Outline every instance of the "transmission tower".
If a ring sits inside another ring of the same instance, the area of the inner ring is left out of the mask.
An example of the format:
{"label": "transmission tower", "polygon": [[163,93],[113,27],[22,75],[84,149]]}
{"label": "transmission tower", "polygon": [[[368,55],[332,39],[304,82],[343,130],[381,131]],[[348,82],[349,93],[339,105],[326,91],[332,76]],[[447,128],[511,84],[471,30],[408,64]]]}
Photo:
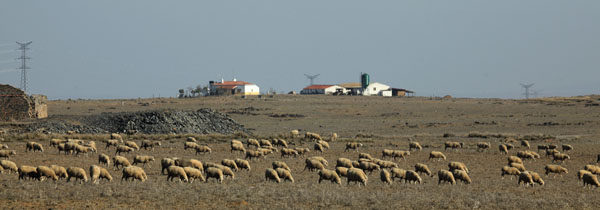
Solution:
{"label": "transmission tower", "polygon": [[310,85],[313,85],[314,83],[314,79],[315,79],[321,74],[312,75],[312,76],[307,74],[303,74],[310,80]]}
{"label": "transmission tower", "polygon": [[31,41],[26,43],[23,43],[15,42],[20,45],[19,51],[20,49],[21,51],[21,57],[17,58],[17,60],[21,60],[21,67],[19,68],[17,68],[21,70],[21,82],[20,87],[26,94],[27,92],[27,69],[29,69],[29,68],[26,63],[27,60],[30,59],[30,58],[26,56],[26,50],[30,49],[27,47],[33,42]]}
{"label": "transmission tower", "polygon": [[527,84],[521,84],[523,83],[519,84],[524,88],[525,88],[525,92],[524,94],[526,97],[526,99],[529,99],[530,92],[529,90],[534,84],[535,83]]}

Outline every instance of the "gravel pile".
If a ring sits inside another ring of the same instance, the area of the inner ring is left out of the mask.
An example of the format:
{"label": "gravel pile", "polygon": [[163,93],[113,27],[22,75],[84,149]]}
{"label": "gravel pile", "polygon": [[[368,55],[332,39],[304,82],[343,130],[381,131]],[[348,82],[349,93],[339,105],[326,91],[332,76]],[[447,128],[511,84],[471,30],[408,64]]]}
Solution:
{"label": "gravel pile", "polygon": [[213,133],[230,134],[237,132],[249,133],[243,126],[227,116],[211,109],[200,109],[196,111],[165,110],[153,111],[113,113],[104,113],[100,115],[85,116],[78,119],[60,120],[62,118],[57,118],[40,121],[29,125],[25,128],[26,132],[32,132],[39,131],[55,133],[64,133],[69,130],[84,134],[95,134],[119,132],[132,131],[144,134],[167,134],[171,133],[180,134],[190,133],[205,134]]}

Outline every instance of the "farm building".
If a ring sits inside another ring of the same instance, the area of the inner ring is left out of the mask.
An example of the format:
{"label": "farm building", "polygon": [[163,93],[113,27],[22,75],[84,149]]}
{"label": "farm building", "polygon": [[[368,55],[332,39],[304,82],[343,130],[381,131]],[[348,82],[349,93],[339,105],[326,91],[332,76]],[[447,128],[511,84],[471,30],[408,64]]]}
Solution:
{"label": "farm building", "polygon": [[210,95],[260,95],[260,88],[255,84],[243,81],[238,81],[235,78],[231,81],[225,81],[223,80],[220,82],[209,81],[209,91]]}
{"label": "farm building", "polygon": [[332,94],[338,92],[344,92],[345,89],[343,87],[336,85],[311,85],[306,87],[299,93],[304,94]]}
{"label": "farm building", "polygon": [[390,89],[392,87],[381,83],[375,82],[370,84],[364,89],[363,94],[363,95],[368,96],[392,96],[392,93]]}
{"label": "farm building", "polygon": [[362,87],[360,82],[355,82],[357,83],[343,83],[338,85],[342,87],[345,89],[344,93],[351,95],[360,95],[362,92]]}
{"label": "farm building", "polygon": [[392,94],[392,96],[413,96],[414,94],[414,92],[409,90],[398,88],[391,88]]}
{"label": "farm building", "polygon": [[22,120],[40,118],[45,118],[48,116],[47,111],[47,100],[46,96],[42,95],[33,95],[29,96],[19,89],[13,87],[9,85],[0,85],[0,121]]}

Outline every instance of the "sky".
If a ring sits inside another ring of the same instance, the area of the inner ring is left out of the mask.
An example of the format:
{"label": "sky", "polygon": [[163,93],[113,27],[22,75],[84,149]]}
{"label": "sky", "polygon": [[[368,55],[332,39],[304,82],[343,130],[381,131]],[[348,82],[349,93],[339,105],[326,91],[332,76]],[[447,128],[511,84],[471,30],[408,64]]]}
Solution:
{"label": "sky", "polygon": [[21,0],[0,2],[0,84],[20,85],[19,62],[14,59],[20,56],[15,42],[33,41],[28,52],[30,69],[28,73],[30,93],[47,95],[51,99],[88,99],[174,97],[180,88],[207,85],[209,80],[236,79],[255,83],[264,91],[272,89],[278,92],[299,91],[310,83],[304,74],[320,74],[315,84],[334,84],[359,81],[360,72],[369,72],[372,81],[415,91],[417,96],[439,96],[495,98],[524,98],[520,83],[535,83],[532,90],[542,97],[600,94],[600,0],[512,0],[492,1],[470,0],[435,1],[429,0],[326,0],[252,0],[202,1],[114,0],[92,1],[68,0]]}

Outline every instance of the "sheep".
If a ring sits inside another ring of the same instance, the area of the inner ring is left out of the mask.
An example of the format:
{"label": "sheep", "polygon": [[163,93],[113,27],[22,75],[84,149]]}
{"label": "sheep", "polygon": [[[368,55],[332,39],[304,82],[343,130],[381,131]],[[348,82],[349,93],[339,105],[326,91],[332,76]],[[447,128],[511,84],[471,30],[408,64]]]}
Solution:
{"label": "sheep", "polygon": [[506,146],[507,150],[512,150],[514,147],[514,145],[509,143],[505,143],[504,145]]}
{"label": "sheep", "polygon": [[380,170],[380,166],[374,163],[366,162],[361,162],[360,164],[360,168],[365,171],[369,171],[370,175],[374,170]]}
{"label": "sheep", "polygon": [[409,183],[414,183],[414,184],[418,183],[419,184],[423,184],[422,180],[419,174],[416,172],[412,170],[407,170],[406,173],[405,177],[405,181]]}
{"label": "sheep", "polygon": [[382,168],[396,168],[399,166],[395,163],[390,161],[379,161],[377,164]]}
{"label": "sheep", "polygon": [[123,140],[123,139],[121,135],[116,133],[111,133],[110,138],[112,140],[119,140],[122,144]]}
{"label": "sheep", "polygon": [[260,146],[260,144],[258,140],[254,139],[248,139],[247,142],[247,147],[254,146],[257,148],[261,147]]}
{"label": "sheep", "polygon": [[331,143],[332,142],[337,140],[338,138],[338,134],[336,133],[332,133],[332,134],[330,138]]}
{"label": "sheep", "polygon": [[292,176],[290,171],[282,168],[278,168],[276,169],[275,169],[280,179],[287,180],[288,180],[293,183],[294,183],[294,178]]}
{"label": "sheep", "polygon": [[36,151],[43,152],[44,150],[43,146],[42,145],[42,144],[35,142],[34,142],[32,146],[33,151],[36,152]]}
{"label": "sheep", "polygon": [[117,147],[119,144],[120,143],[119,140],[107,140],[106,142],[106,146],[105,148],[107,149],[111,146]]}
{"label": "sheep", "polygon": [[203,171],[205,167],[201,161],[194,159],[184,159],[186,160],[178,159],[174,159],[174,162],[176,166],[185,167],[191,167],[196,168],[202,171]]}
{"label": "sheep", "polygon": [[461,170],[454,170],[453,173],[454,178],[457,180],[463,181],[463,183],[467,184],[471,184],[471,181],[472,183],[470,176],[465,172],[467,171]]}
{"label": "sheep", "polygon": [[553,161],[552,159],[553,164],[555,162],[563,162],[571,158],[570,157],[570,156],[566,154],[555,153],[553,156]]}
{"label": "sheep", "polygon": [[293,130],[290,132],[291,136],[292,137],[296,137],[300,136],[300,134],[299,130]]}
{"label": "sheep", "polygon": [[320,161],[312,159],[306,159],[305,164],[306,164],[304,170],[309,169],[309,171],[318,170],[324,169],[325,168],[323,164]]}
{"label": "sheep", "polygon": [[65,168],[61,166],[55,165],[51,165],[50,168],[54,170],[55,173],[59,179],[65,178],[65,179],[69,177],[68,173],[67,172],[66,168]]}
{"label": "sheep", "polygon": [[260,147],[272,147],[272,143],[268,140],[264,139],[261,139],[259,142]]}
{"label": "sheep", "polygon": [[205,153],[209,152],[207,153],[212,153],[212,149],[210,147],[203,145],[195,148],[196,152],[196,154],[201,153],[205,154]]}
{"label": "sheep", "polygon": [[395,158],[400,158],[404,160],[406,160],[406,156],[410,155],[410,152],[408,151],[394,150],[392,154],[392,158],[393,157],[395,161],[397,159]]}
{"label": "sheep", "polygon": [[446,148],[456,149],[461,148],[463,147],[463,143],[461,142],[445,142],[444,146],[444,150],[448,149]]}
{"label": "sheep", "polygon": [[320,156],[314,156],[307,159],[311,159],[316,160],[320,162],[325,166],[329,165],[328,164],[328,161],[324,158]]}
{"label": "sheep", "polygon": [[520,174],[520,170],[514,167],[507,166],[503,166],[503,168],[501,170],[501,175],[503,179],[504,177],[504,175],[512,175],[511,178],[512,181],[512,176],[518,176]]}
{"label": "sheep", "polygon": [[392,180],[390,172],[384,169],[380,171],[380,177],[381,181],[388,184],[392,184]]}
{"label": "sheep", "polygon": [[235,162],[239,169],[245,169],[249,171],[251,170],[251,167],[248,161],[241,159],[236,159]]}
{"label": "sheep", "polygon": [[27,142],[26,145],[26,152],[32,151],[33,149],[33,144],[36,142]]}
{"label": "sheep", "polygon": [[365,186],[366,186],[368,181],[368,177],[364,172],[364,171],[358,168],[350,168],[349,170],[348,168],[347,179],[347,183],[350,184],[350,182],[357,182],[359,185],[359,187],[361,183]]}
{"label": "sheep", "polygon": [[274,142],[275,147],[276,146],[281,146],[279,147],[287,148],[288,146],[287,142],[285,140],[281,139],[275,139],[278,141]]}
{"label": "sheep", "polygon": [[228,159],[223,159],[221,162],[221,164],[230,168],[234,170],[234,171],[238,171],[240,169],[237,166],[236,162],[234,160]]}
{"label": "sheep", "polygon": [[27,178],[34,179],[32,178],[38,179],[37,176],[37,168],[32,166],[24,165],[22,165],[18,168],[19,180],[23,180],[26,178]]}
{"label": "sheep", "polygon": [[305,139],[314,140],[323,140],[322,138],[319,134],[310,132],[306,132],[305,135]]}
{"label": "sheep", "polygon": [[277,148],[271,147],[266,148],[267,147],[263,148],[259,148],[256,150],[264,154],[263,155],[263,156],[270,155],[268,154],[273,154],[274,152],[278,152]]}
{"label": "sheep", "polygon": [[560,153],[558,150],[554,149],[550,150],[549,148],[545,153],[546,153],[546,157],[550,156],[554,156],[554,154],[556,154]]}
{"label": "sheep", "polygon": [[478,149],[476,149],[480,152],[484,152],[482,151],[486,150],[490,148],[490,143],[486,142],[478,142],[477,145]]}
{"label": "sheep", "polygon": [[360,162],[356,161],[352,161],[352,165],[355,169],[356,168],[360,167]]}
{"label": "sheep", "polygon": [[347,175],[349,168],[345,167],[336,167],[336,174],[337,172],[339,176],[342,177],[347,177]]}
{"label": "sheep", "polygon": [[121,181],[123,180],[128,181],[130,177],[131,179],[132,177],[132,181],[135,181],[136,179],[142,182],[144,182],[148,179],[147,175],[143,169],[139,167],[135,166],[129,166],[122,169],[122,177]]}
{"label": "sheep", "polygon": [[523,164],[523,163],[522,159],[516,156],[509,156],[507,159],[508,161],[509,166],[511,163],[518,163]]}
{"label": "sheep", "polygon": [[532,177],[533,181],[541,186],[544,186],[545,182],[544,181],[541,177],[537,172],[529,171],[528,171]]}
{"label": "sheep", "polygon": [[438,171],[438,185],[442,183],[442,181],[445,182],[452,184],[450,185],[455,185],[456,183],[455,179],[452,173],[453,172],[451,172],[447,170],[442,169]]}
{"label": "sheep", "polygon": [[134,148],[134,149],[139,151],[140,147],[133,141],[127,141],[126,140],[125,145],[129,147]]}
{"label": "sheep", "polygon": [[76,178],[74,179],[80,180],[80,183],[87,182],[88,180],[87,176],[84,169],[83,168],[75,167],[68,167],[67,169],[68,179],[67,177],[67,182],[70,182],[71,178]]}
{"label": "sheep", "polygon": [[40,180],[45,177],[48,178],[52,178],[52,180],[56,181],[58,180],[58,176],[55,174],[54,170],[46,166],[38,166],[36,169],[37,173],[37,177],[39,181]]}
{"label": "sheep", "polygon": [[526,140],[522,140],[521,142],[521,146],[526,147],[529,149],[530,147],[530,145],[528,141]]}
{"label": "sheep", "polygon": [[320,184],[322,180],[329,180],[333,183],[336,183],[341,185],[341,180],[339,176],[335,171],[327,169],[321,169],[318,174],[319,176],[318,184],[319,182]]}
{"label": "sheep", "polygon": [[330,144],[329,146],[328,142],[322,140],[318,140],[317,143],[321,144],[324,148],[329,149],[330,149]]}
{"label": "sheep", "polygon": [[12,155],[16,155],[16,151],[14,150],[0,150],[0,156],[1,158],[10,159],[11,154]]}
{"label": "sheep", "polygon": [[424,173],[429,176],[433,176],[433,175],[427,165],[420,163],[416,163],[414,167],[416,172],[423,173]]}
{"label": "sheep", "polygon": [[291,172],[291,170],[289,166],[284,162],[280,161],[274,161],[272,164],[273,169],[282,168]]}
{"label": "sheep", "polygon": [[190,183],[193,183],[194,180],[199,180],[202,182],[206,182],[206,180],[203,175],[201,171],[195,168],[191,167],[185,167],[183,168],[187,176]]}
{"label": "sheep", "polygon": [[104,154],[99,154],[98,157],[98,163],[100,163],[107,166],[110,165],[110,157],[108,155]]}
{"label": "sheep", "polygon": [[133,160],[133,165],[137,165],[138,163],[142,163],[144,168],[144,166],[148,165],[149,168],[151,168],[151,165],[150,167],[149,162],[151,162],[155,160],[156,159],[152,156],[144,156],[136,155]]}
{"label": "sheep", "polygon": [[115,154],[118,154],[119,155],[124,152],[127,153],[134,151],[134,150],[135,149],[128,146],[124,145],[121,145],[117,146]]}
{"label": "sheep", "polygon": [[235,175],[233,171],[229,167],[217,164],[205,168],[219,168],[224,176],[225,177],[232,177],[230,178],[235,179]]}
{"label": "sheep", "polygon": [[418,150],[421,151],[422,149],[422,147],[419,142],[412,141],[414,142],[410,142],[409,145],[409,151],[412,151],[414,148],[414,150]]}
{"label": "sheep", "polygon": [[535,156],[529,151],[518,151],[517,153],[517,157],[525,159],[529,159],[534,160],[535,158]]}
{"label": "sheep", "polygon": [[541,150],[548,150],[548,146],[546,145],[538,145],[537,147],[538,151]]}
{"label": "sheep", "polygon": [[249,159],[251,160],[254,159],[252,158],[257,159],[264,156],[264,153],[257,151],[247,150],[246,153],[245,159]]}
{"label": "sheep", "polygon": [[88,143],[83,146],[85,146],[93,148],[95,152],[97,150],[96,145],[94,141],[89,141]]}
{"label": "sheep", "polygon": [[187,137],[186,139],[186,142],[197,142],[196,138],[189,136],[191,137]]}
{"label": "sheep", "polygon": [[452,161],[454,162],[450,162],[448,165],[450,171],[457,169],[459,170],[463,170],[467,173],[469,173],[469,171],[465,164],[461,162]]}
{"label": "sheep", "polygon": [[8,145],[6,144],[0,144],[0,149],[9,149]]}
{"label": "sheep", "polygon": [[92,183],[97,184],[99,183],[99,179],[101,168],[95,165],[91,165],[93,166],[90,166],[89,171],[90,178],[92,182]]}
{"label": "sheep", "polygon": [[59,145],[57,144],[64,143],[66,142],[66,140],[60,139],[51,139],[50,142],[49,146],[51,147],[55,147]]}
{"label": "sheep", "polygon": [[287,156],[288,157],[294,156],[294,157],[298,156],[299,153],[296,150],[292,149],[283,148],[279,151],[281,152],[281,156],[282,158]]}
{"label": "sheep", "polygon": [[5,169],[3,170],[8,170],[10,174],[10,171],[14,172],[18,172],[18,168],[16,164],[14,162],[7,160],[0,160],[0,168]]}
{"label": "sheep", "polygon": [[309,152],[310,152],[310,149],[308,148],[301,148],[298,147],[294,148],[298,153],[299,156],[303,156]]}
{"label": "sheep", "polygon": [[437,151],[431,151],[429,156],[429,160],[434,159],[438,160],[439,161],[441,159],[446,160],[446,156],[441,152]]}
{"label": "sheep", "polygon": [[350,159],[344,158],[338,158],[336,162],[336,167],[340,167],[353,168],[352,161]]}
{"label": "sheep", "polygon": [[96,150],[92,147],[77,145],[75,145],[75,153],[76,151],[75,155],[78,156],[79,156],[80,153],[84,153],[86,157],[89,152],[96,152]]}
{"label": "sheep", "polygon": [[167,168],[167,181],[173,181],[173,178],[179,178],[179,181],[182,182],[188,182],[189,180],[187,174],[184,169],[183,167],[176,166],[172,165]]}
{"label": "sheep", "polygon": [[187,150],[188,148],[195,149],[200,146],[197,143],[193,142],[185,142],[184,145],[184,150]]}
{"label": "sheep", "polygon": [[516,168],[521,172],[526,171],[526,169],[524,165],[520,163],[510,163],[509,166],[512,167]]}
{"label": "sheep", "polygon": [[127,158],[122,156],[118,156],[118,155],[114,157],[113,158],[113,168],[116,170],[120,169],[119,168],[120,165],[121,167],[122,168],[127,167],[131,166],[131,165]]}
{"label": "sheep", "polygon": [[522,182],[525,186],[530,185],[533,187],[534,185],[533,179],[530,173],[526,171],[525,172],[521,172],[519,176],[518,183],[520,186]]}
{"label": "sheep", "polygon": [[551,149],[556,149],[558,146],[554,144],[550,144],[549,146],[548,144],[548,149],[553,150]]}
{"label": "sheep", "polygon": [[314,150],[319,152],[321,153],[325,152],[324,151],[323,145],[319,143],[315,143],[313,148]]}
{"label": "sheep", "polygon": [[598,180],[596,175],[590,174],[584,174],[582,180],[583,178],[583,183],[584,187],[588,185],[593,186],[600,187],[600,182]]}
{"label": "sheep", "polygon": [[346,144],[345,152],[347,152],[349,150],[354,150],[356,153],[358,150],[358,148],[363,146],[363,144],[361,143],[354,142],[350,142]]}
{"label": "sheep", "polygon": [[[394,152],[394,150],[387,149],[383,149],[382,152],[382,158],[391,157],[393,156]],[[373,158],[369,158],[367,159],[371,159]],[[359,157],[360,159],[360,154]]]}
{"label": "sheep", "polygon": [[589,165],[589,164],[585,166],[584,169],[594,174],[600,174],[600,167],[595,165]]}
{"label": "sheep", "polygon": [[212,167],[205,169],[206,175],[206,179],[208,182],[208,179],[212,178],[216,179],[218,183],[222,183],[222,182],[224,178],[223,172],[221,169],[213,167]]}
{"label": "sheep", "polygon": [[508,154],[508,149],[506,145],[502,144],[499,145],[499,150],[501,154]]}
{"label": "sheep", "polygon": [[548,175],[550,173],[555,173],[554,177],[557,174],[561,174],[562,177],[562,173],[568,173],[568,170],[565,168],[561,166],[557,165],[546,165],[544,169],[545,169],[545,174]]}
{"label": "sheep", "polygon": [[170,166],[175,165],[175,160],[170,158],[164,158],[162,159],[161,160],[161,165],[162,169],[161,170],[161,174],[165,175],[165,169],[166,169]]}
{"label": "sheep", "polygon": [[276,170],[269,168],[267,168],[265,172],[265,181],[273,181],[277,183],[280,183],[281,181],[279,176]]}
{"label": "sheep", "polygon": [[247,152],[246,151],[246,150],[241,142],[238,144],[233,144],[232,142],[231,147],[231,152],[230,150],[231,154],[233,151],[239,151],[243,153]]}
{"label": "sheep", "polygon": [[149,147],[152,150],[150,151],[154,151],[155,146],[156,147],[160,147],[161,146],[161,142],[157,141],[143,140],[141,143],[141,147],[146,150],[148,150]]}
{"label": "sheep", "polygon": [[582,181],[584,173],[585,174],[592,174],[590,171],[586,170],[579,170],[577,173],[577,177],[579,181]]}

